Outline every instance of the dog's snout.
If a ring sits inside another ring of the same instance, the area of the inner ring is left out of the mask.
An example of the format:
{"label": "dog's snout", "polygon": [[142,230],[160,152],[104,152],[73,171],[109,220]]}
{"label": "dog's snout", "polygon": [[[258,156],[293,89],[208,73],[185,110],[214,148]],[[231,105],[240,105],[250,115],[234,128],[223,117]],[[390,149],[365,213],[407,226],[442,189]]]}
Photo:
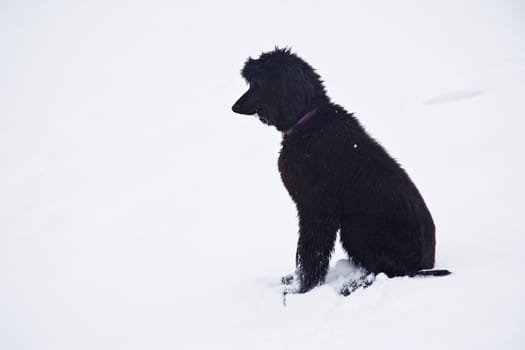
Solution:
{"label": "dog's snout", "polygon": [[246,98],[246,95],[243,95],[232,107],[233,112],[240,114],[247,115],[251,115],[255,113],[255,107],[251,104],[249,99]]}
{"label": "dog's snout", "polygon": [[241,110],[239,101],[237,101],[232,107],[232,111],[235,113],[241,113]]}

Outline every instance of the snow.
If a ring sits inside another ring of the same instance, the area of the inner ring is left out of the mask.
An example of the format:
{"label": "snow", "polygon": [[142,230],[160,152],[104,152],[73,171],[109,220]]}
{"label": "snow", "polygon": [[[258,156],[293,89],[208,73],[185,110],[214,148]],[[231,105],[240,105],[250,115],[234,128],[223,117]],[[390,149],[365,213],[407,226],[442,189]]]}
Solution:
{"label": "snow", "polygon": [[456,101],[477,96],[483,93],[483,90],[458,90],[456,91],[450,91],[442,94],[433,98],[432,98],[425,102],[425,104],[432,104],[447,103]]}
{"label": "snow", "polygon": [[[204,2],[132,1],[5,1],[0,2],[0,349],[338,349],[343,348],[392,349],[524,349],[525,283],[521,266],[525,236],[523,210],[525,77],[525,9],[522,1],[358,2],[269,1],[257,4],[241,1]],[[381,274],[373,285],[344,298],[337,293],[346,278],[359,273],[337,245],[326,284],[304,295],[287,295],[284,307],[280,277],[293,272],[297,226],[295,209],[279,179],[276,163],[281,135],[252,117],[234,115],[230,106],[247,89],[238,72],[246,58],[277,46],[289,45],[318,70],[332,99],[353,113],[408,171],[426,199],[437,225],[437,267],[453,270],[453,275],[439,278],[387,278]]]}

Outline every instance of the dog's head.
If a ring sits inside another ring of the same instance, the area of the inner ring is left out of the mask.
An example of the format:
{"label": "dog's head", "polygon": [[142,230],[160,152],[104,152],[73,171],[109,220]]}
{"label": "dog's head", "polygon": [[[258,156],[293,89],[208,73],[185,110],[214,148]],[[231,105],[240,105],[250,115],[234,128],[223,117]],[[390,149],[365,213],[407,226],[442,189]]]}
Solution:
{"label": "dog's head", "polygon": [[274,126],[280,131],[286,130],[295,124],[302,115],[321,104],[328,101],[321,79],[311,66],[288,49],[275,48],[274,51],[264,53],[257,59],[249,58],[240,73],[249,85],[248,91],[233,105],[232,110],[236,113],[248,115],[257,114],[260,120],[265,123]]}

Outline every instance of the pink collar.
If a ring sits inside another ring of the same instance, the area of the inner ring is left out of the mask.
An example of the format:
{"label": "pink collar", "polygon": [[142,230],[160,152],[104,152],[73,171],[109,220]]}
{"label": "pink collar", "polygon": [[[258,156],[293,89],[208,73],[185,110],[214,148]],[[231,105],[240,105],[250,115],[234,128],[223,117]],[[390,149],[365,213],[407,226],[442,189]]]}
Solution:
{"label": "pink collar", "polygon": [[316,108],[311,111],[307,113],[299,119],[296,123],[286,130],[283,133],[284,136],[290,136],[293,132],[295,128],[296,127],[303,124],[309,120],[314,116],[317,111],[317,108]]}

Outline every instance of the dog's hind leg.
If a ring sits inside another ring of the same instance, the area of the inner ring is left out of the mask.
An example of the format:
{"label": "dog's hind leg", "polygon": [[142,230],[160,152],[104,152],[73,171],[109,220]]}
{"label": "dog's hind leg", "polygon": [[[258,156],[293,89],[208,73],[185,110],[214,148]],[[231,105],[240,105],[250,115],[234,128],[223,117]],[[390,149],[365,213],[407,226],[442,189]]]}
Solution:
{"label": "dog's hind leg", "polygon": [[373,284],[375,280],[375,274],[371,273],[369,273],[369,274],[361,276],[361,277],[355,280],[351,280],[345,283],[341,289],[340,294],[344,296],[348,296],[355,291],[360,288],[366,288]]}

